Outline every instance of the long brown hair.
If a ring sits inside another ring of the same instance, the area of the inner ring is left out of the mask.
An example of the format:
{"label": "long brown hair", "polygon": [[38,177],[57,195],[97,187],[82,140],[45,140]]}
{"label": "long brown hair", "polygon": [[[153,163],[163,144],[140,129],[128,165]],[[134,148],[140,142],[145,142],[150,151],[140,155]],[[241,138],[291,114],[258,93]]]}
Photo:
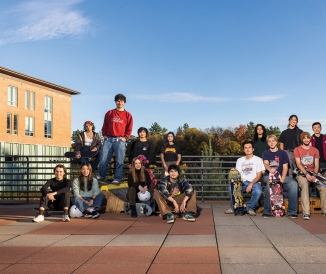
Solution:
{"label": "long brown hair", "polygon": [[82,170],[83,166],[87,166],[87,167],[89,171],[89,174],[86,178],[80,171],[80,176],[78,177],[80,188],[80,190],[84,191],[84,179],[88,178],[87,179],[87,191],[90,191],[92,189],[93,179],[92,169],[91,165],[87,162],[82,163],[80,170],[81,168]]}
{"label": "long brown hair", "polygon": [[[142,161],[139,157],[135,157],[132,161],[131,168],[131,172],[133,179],[134,183],[137,183],[146,182],[145,171],[145,169],[143,165]],[[139,160],[141,164],[140,174],[139,178],[136,172],[135,165],[135,161],[138,160]],[[138,181],[139,180],[141,181]]]}

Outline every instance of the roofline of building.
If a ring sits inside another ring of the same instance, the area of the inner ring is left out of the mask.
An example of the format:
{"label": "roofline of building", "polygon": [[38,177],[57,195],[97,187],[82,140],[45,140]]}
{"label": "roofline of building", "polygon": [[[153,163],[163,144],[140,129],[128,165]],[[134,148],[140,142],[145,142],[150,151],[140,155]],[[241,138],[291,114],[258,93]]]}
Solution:
{"label": "roofline of building", "polygon": [[45,81],[31,76],[17,72],[0,66],[0,73],[24,80],[37,84],[50,88],[72,95],[76,95],[80,94],[80,92],[57,85],[56,84]]}

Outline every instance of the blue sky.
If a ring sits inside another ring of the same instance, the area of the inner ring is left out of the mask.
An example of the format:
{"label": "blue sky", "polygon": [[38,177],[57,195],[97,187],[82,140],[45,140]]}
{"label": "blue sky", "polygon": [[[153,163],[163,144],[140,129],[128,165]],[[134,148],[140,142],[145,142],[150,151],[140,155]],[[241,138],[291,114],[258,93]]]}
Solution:
{"label": "blue sky", "polygon": [[278,127],[282,130],[286,128],[288,116],[296,113],[299,118],[299,127],[310,132],[312,123],[319,120],[326,129],[326,114],[323,110],[326,100],[326,1],[253,1],[235,0],[231,1],[153,0],[144,1],[102,0],[54,0],[44,1],[14,0],[0,2],[0,65],[20,72],[79,91],[81,95],[73,96],[72,129],[81,129],[84,121],[91,119],[100,130],[105,112],[115,107],[113,99],[117,93],[124,93],[128,99],[125,108],[134,115],[134,135],[140,126],[150,127],[155,121],[172,132],[187,122],[189,126],[204,130],[212,126],[233,127],[251,122]]}

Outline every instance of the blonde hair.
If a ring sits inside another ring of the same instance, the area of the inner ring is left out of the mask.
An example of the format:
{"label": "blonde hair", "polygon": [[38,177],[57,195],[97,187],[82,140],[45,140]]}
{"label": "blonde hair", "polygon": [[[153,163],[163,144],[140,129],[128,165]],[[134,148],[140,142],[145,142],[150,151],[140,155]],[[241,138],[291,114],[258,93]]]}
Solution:
{"label": "blonde hair", "polygon": [[266,139],[267,139],[267,141],[270,139],[274,139],[277,143],[278,139],[276,136],[277,135],[271,134],[273,135],[268,135]]}
{"label": "blonde hair", "polygon": [[[145,172],[145,168],[144,168],[142,160],[138,157],[136,157],[132,160],[131,169],[131,173],[133,178],[133,182],[135,183],[139,183],[144,182],[146,181]],[[135,163],[138,159],[139,160],[141,164],[140,174],[139,178],[136,173]],[[139,179],[140,181],[140,182],[138,181]]]}

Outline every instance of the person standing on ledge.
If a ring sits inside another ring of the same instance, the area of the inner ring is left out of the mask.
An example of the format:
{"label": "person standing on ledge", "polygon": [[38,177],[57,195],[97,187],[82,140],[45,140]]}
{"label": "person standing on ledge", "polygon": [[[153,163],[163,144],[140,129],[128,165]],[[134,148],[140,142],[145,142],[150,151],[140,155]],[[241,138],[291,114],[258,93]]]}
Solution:
{"label": "person standing on ledge", "polygon": [[100,181],[105,181],[106,175],[107,166],[111,159],[114,151],[117,165],[114,175],[113,184],[120,184],[122,177],[123,168],[126,148],[126,142],[132,133],[133,121],[132,115],[127,111],[123,108],[126,102],[126,97],[122,94],[117,94],[115,97],[116,108],[109,111],[105,114],[102,130],[102,134],[104,141],[101,153],[98,174],[97,179]]}

